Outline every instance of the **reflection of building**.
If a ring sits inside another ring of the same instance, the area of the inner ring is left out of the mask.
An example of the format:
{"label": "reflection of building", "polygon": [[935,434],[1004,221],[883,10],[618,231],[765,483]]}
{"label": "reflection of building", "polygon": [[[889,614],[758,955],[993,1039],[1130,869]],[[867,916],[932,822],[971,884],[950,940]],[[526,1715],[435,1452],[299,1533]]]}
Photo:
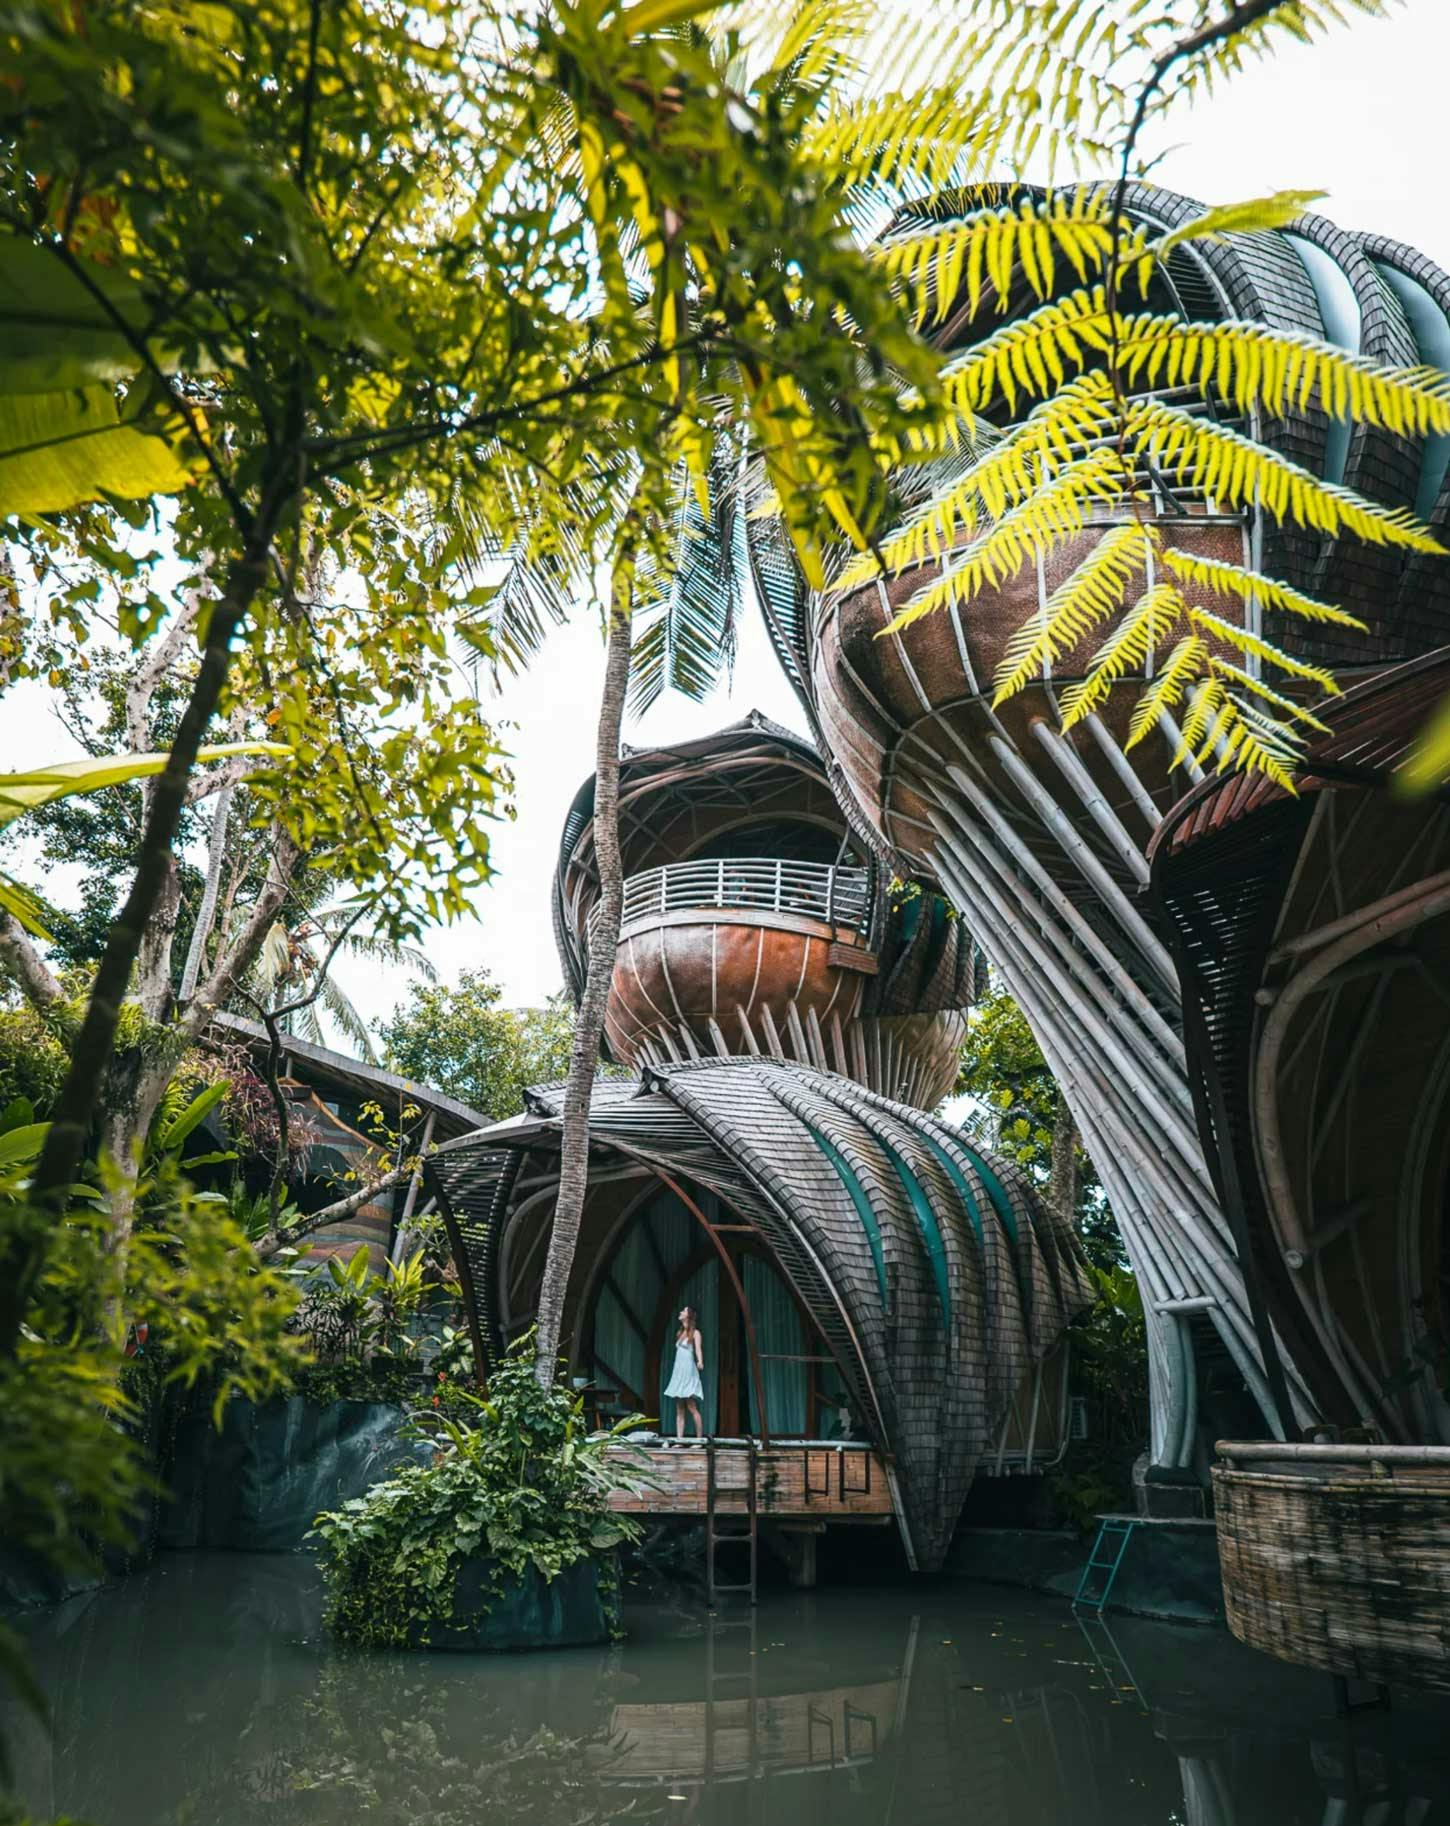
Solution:
{"label": "reflection of building", "polygon": [[[1175,801],[1202,776],[1166,713],[1129,752],[1130,724],[1161,654],[1130,668],[1086,724],[1064,731],[1060,690],[1083,676],[1095,641],[1034,675],[1021,693],[994,709],[993,681],[1012,635],[1047,605],[1055,586],[1130,513],[1110,502],[1060,548],[1004,577],[964,608],[948,606],[885,638],[894,611],[940,572],[933,558],[895,577],[812,600],[768,521],[752,524],[755,577],[778,653],[854,806],[896,872],[936,883],[962,914],[1019,1001],[1072,1105],[1148,1298],[1155,1463],[1184,1468],[1195,1459],[1195,1414],[1210,1354],[1228,1357],[1272,1426],[1274,1410],[1235,1245],[1201,1147],[1184,1059],[1178,984],[1164,929],[1145,900],[1148,843]],[[1395,366],[1448,365],[1450,282],[1416,252],[1307,217],[1285,231],[1179,245],[1156,273],[1144,308],[1192,319],[1253,320],[1325,340]],[[1131,512],[1147,514],[1164,544],[1197,559],[1243,561],[1364,617],[1369,637],[1327,624],[1286,626],[1284,616],[1204,593],[1203,572],[1183,587],[1189,599],[1314,659],[1351,669],[1380,666],[1433,647],[1450,634],[1450,569],[1442,559],[1279,531],[1258,511],[1242,517],[1174,485],[1170,463]],[[1450,517],[1445,438],[1416,439],[1330,420],[1313,405],[1243,421],[1229,401],[1162,394],[1164,411],[1185,405],[1326,477],[1444,525]],[[1128,190],[1128,217],[1151,234],[1191,219],[1198,206],[1169,193],[1138,185]],[[943,346],[965,351],[1005,321],[990,293],[975,316],[964,302],[944,315]],[[1286,1372],[1301,1403],[1318,1368],[1291,1351]],[[1013,280],[1006,320],[1034,302],[1021,274]],[[1136,600],[1150,580],[1143,567],[1123,585],[1124,602]],[[1079,282],[1060,261],[1064,290]]]}
{"label": "reflection of building", "polygon": [[[566,1309],[567,1354],[598,1409],[677,1417],[662,1396],[679,1308],[697,1309],[706,1346],[704,1424],[713,1435],[869,1447],[844,1456],[792,1452],[759,1465],[761,1512],[805,1522],[847,1512],[894,1513],[913,1565],[939,1565],[975,1471],[1049,1459],[1062,1441],[1066,1390],[1059,1340],[1088,1297],[1076,1241],[1019,1173],[916,1105],[936,1103],[951,1084],[969,989],[970,940],[934,895],[913,894],[894,906],[875,862],[857,849],[812,748],[755,716],[702,742],[626,755],[621,796],[626,916],[615,958],[607,1025],[609,1050],[641,1076],[597,1084],[591,1120],[595,1160]],[[433,1161],[428,1174],[453,1231],[483,1363],[533,1320],[557,1185],[560,1094],[535,1090],[528,1113]],[[556,929],[571,984],[581,988],[596,897],[589,783],[570,809],[555,890]],[[707,1504],[691,1455],[675,1453],[666,1512]]]}
{"label": "reflection of building", "polygon": [[1362,683],[1329,710],[1330,732],[1310,749],[1293,798],[1267,781],[1206,783],[1166,821],[1154,853],[1154,887],[1180,956],[1195,1093],[1225,1207],[1241,1216],[1241,1245],[1271,1322],[1306,1381],[1310,1414],[1285,1412],[1280,1436],[1292,1440],[1305,1417],[1339,1435],[1390,1443],[1390,1456],[1364,1446],[1311,1446],[1237,1461],[1218,1475],[1229,1617],[1249,1641],[1348,1674],[1446,1684],[1450,1562],[1430,1544],[1443,1534],[1450,1490],[1450,1404],[1447,1400],[1447,1187],[1450,1183],[1450,828],[1443,793],[1405,794],[1397,781],[1418,732],[1450,691],[1450,649]]}

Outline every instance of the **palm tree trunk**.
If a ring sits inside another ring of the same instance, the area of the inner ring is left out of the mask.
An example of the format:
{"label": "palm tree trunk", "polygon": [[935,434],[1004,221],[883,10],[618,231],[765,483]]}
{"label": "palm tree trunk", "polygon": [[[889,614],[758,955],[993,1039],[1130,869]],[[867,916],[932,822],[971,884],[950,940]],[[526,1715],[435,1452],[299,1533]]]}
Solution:
{"label": "palm tree trunk", "polygon": [[563,1105],[560,1180],[537,1314],[536,1372],[541,1385],[551,1384],[559,1355],[565,1300],[583,1214],[589,1170],[589,1114],[622,913],[622,882],[618,814],[621,730],[629,671],[632,632],[633,548],[626,542],[613,575],[607,632],[605,672],[598,726],[594,808],[594,838],[600,890],[597,919],[574,1037]]}

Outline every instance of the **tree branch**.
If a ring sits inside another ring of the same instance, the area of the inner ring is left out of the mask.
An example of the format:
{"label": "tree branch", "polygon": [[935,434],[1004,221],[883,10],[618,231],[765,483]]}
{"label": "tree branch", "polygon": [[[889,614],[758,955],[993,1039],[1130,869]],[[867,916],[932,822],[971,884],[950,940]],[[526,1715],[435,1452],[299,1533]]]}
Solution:
{"label": "tree branch", "polygon": [[205,984],[186,1010],[179,1025],[183,1037],[188,1041],[197,1037],[217,1007],[233,992],[235,985],[255,957],[288,892],[302,852],[285,832],[279,832],[265,883],[239,937],[229,951],[218,960]]}
{"label": "tree branch", "polygon": [[34,1008],[42,1014],[63,998],[62,987],[19,922],[10,913],[0,913],[0,959],[7,967]]}

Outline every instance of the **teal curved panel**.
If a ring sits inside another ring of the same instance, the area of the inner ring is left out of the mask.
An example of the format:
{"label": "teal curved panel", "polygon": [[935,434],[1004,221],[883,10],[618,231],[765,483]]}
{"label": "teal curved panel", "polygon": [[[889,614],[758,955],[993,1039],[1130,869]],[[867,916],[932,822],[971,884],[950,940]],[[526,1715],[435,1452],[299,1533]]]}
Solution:
{"label": "teal curved panel", "polygon": [[879,1224],[866,1192],[855,1172],[832,1142],[813,1124],[803,1117],[799,1117],[818,1147],[828,1160],[847,1191],[868,1240],[883,1308],[887,1308],[888,1300],[883,1245]]}
{"label": "teal curved panel", "polygon": [[[805,1436],[809,1411],[809,1365],[802,1360],[807,1352],[807,1342],[799,1311],[785,1283],[770,1261],[750,1253],[743,1262],[743,1285],[752,1320],[765,1388],[766,1417],[772,1437]],[[752,1375],[750,1386],[750,1424],[754,1430],[761,1430],[759,1402]]]}
{"label": "teal curved panel", "polygon": [[952,1308],[949,1271],[945,1247],[939,1224],[922,1185],[904,1158],[881,1136],[877,1134],[876,1139],[890,1159],[909,1201],[928,1256],[945,1326],[950,1327]]}

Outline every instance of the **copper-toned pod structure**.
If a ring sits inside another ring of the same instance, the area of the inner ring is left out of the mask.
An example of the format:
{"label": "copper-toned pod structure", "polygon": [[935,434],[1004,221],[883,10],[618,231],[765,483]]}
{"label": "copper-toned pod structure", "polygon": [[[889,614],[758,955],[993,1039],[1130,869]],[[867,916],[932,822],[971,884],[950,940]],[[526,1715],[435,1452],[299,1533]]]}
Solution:
{"label": "copper-toned pod structure", "polygon": [[[811,596],[768,523],[753,526],[755,581],[779,657],[806,706],[857,829],[874,838],[886,866],[936,884],[958,909],[1022,1006],[1069,1100],[1119,1221],[1149,1307],[1153,1462],[1168,1471],[1206,1470],[1208,1444],[1199,1402],[1206,1356],[1225,1355],[1254,1396],[1267,1429],[1281,1427],[1232,1236],[1200,1143],[1185,1062],[1177,971],[1161,923],[1148,900],[1148,844],[1172,805],[1204,776],[1191,758],[1178,762],[1179,730],[1168,716],[1130,751],[1127,727],[1161,654],[1121,681],[1095,717],[1064,731],[1060,690],[1085,673],[1087,652],[1071,655],[995,710],[992,681],[1010,635],[1044,605],[1054,585],[1126,512],[1108,503],[1081,535],[971,600],[884,635],[900,603],[936,573],[931,565],[834,595]],[[1146,308],[1192,319],[1247,319],[1293,330],[1398,366],[1447,362],[1449,283],[1422,255],[1306,217],[1285,231],[1177,246],[1155,278]],[[1195,556],[1245,562],[1360,615],[1371,632],[1295,624],[1250,607],[1250,627],[1350,678],[1433,648],[1450,636],[1450,575],[1445,560],[1280,531],[1259,513],[1229,514],[1157,477],[1148,507],[1166,541]],[[1450,526],[1445,444],[1331,421],[1311,406],[1277,419],[1234,420],[1221,400],[1198,406],[1303,466],[1389,505],[1416,508],[1443,534]],[[1148,186],[1128,191],[1128,217],[1153,232],[1191,220],[1199,205]],[[974,318],[964,305],[946,315],[943,344],[963,350],[1003,323],[991,297]],[[1284,1350],[1288,1403],[1300,1425],[1317,1411],[1305,1369]],[[1019,282],[1006,315],[1029,309],[1034,299]]]}
{"label": "copper-toned pod structure", "polygon": [[[953,1084],[977,958],[967,930],[935,894],[893,883],[870,851],[853,835],[810,743],[754,715],[714,736],[661,749],[625,750],[621,783],[621,841],[625,877],[623,915],[606,1018],[606,1045],[611,1058],[630,1067],[736,1055],[782,1057],[845,1074],[900,1101],[931,1109]],[[577,796],[566,824],[554,894],[555,925],[567,980],[579,994],[597,924],[591,778]]]}

